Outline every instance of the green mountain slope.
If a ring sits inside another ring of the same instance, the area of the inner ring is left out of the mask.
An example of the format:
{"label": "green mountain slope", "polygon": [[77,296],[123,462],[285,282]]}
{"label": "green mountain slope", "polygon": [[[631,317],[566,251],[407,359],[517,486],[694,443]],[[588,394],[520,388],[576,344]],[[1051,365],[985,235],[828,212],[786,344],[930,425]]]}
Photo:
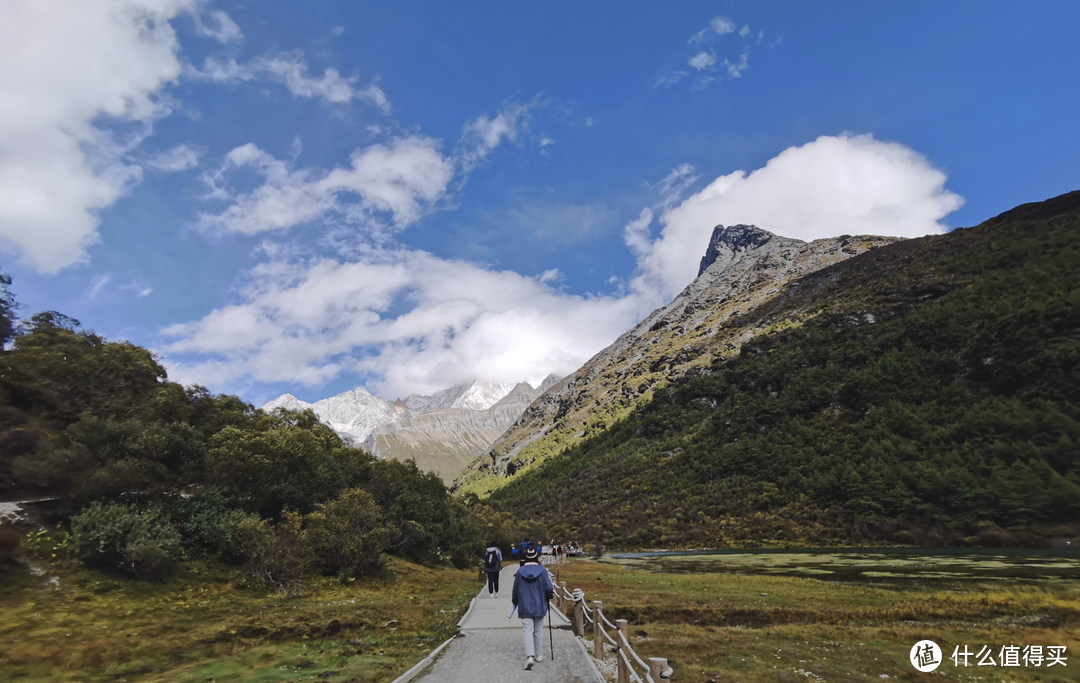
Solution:
{"label": "green mountain slope", "polygon": [[1078,535],[1080,512],[1080,191],[1043,202],[1021,206],[977,227],[886,245],[803,277],[778,296],[751,311],[745,325],[766,331],[743,344],[737,355],[714,353],[711,365],[673,380],[625,418],[507,481],[490,497],[523,516],[549,524],[555,532],[625,547],[888,541],[967,544],[1032,543]]}
{"label": "green mountain slope", "polygon": [[806,275],[898,239],[870,236],[846,236],[816,240],[810,243],[775,235],[752,225],[720,226],[715,228],[698,277],[668,304],[658,309],[570,375],[541,395],[485,454],[471,463],[455,482],[456,491],[483,495],[505,484],[507,478],[562,452],[590,435],[605,430],[651,398],[653,390],[668,381],[701,372],[720,357],[731,357],[746,340],[761,332],[754,310],[790,290],[791,283]]}

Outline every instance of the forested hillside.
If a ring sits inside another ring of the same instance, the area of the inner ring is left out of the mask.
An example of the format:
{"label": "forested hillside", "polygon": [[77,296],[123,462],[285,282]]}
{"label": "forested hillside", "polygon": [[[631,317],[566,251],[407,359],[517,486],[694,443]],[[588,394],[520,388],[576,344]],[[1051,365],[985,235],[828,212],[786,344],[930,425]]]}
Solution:
{"label": "forested hillside", "polygon": [[1043,543],[1080,534],[1080,227],[1080,191],[1043,202],[1021,206],[975,228],[887,245],[804,277],[751,313],[762,332],[728,357],[718,353],[710,366],[667,385],[625,419],[533,469],[512,477],[491,499],[568,534],[622,547],[885,542],[981,545]]}
{"label": "forested hillside", "polygon": [[55,496],[54,520],[73,533],[69,546],[87,563],[144,577],[164,573],[183,558],[202,553],[248,564],[253,575],[285,592],[311,572],[350,578],[379,568],[383,552],[427,563],[452,561],[460,565],[483,546],[502,518],[482,505],[467,506],[451,496],[437,475],[420,473],[412,462],[383,461],[345,443],[309,411],[264,413],[233,396],[212,394],[202,387],[174,384],[150,351],[126,342],[109,342],[63,314],[46,312],[16,321],[16,305],[5,276],[0,299],[0,403],[0,493],[8,498]]}

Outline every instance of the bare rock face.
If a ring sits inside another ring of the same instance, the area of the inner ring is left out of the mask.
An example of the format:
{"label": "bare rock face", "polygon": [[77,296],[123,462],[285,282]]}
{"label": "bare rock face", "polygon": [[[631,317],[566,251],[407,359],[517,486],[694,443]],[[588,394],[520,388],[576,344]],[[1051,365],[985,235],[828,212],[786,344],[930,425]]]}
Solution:
{"label": "bare rock face", "polygon": [[377,398],[361,387],[312,403],[303,402],[290,394],[285,394],[265,404],[262,409],[269,412],[279,408],[297,411],[312,409],[319,419],[343,437],[360,444],[369,452],[381,458],[414,459],[422,470],[436,473],[448,483],[510,427],[537,396],[559,380],[550,374],[536,389],[524,381],[518,384],[474,382],[450,387],[431,396],[415,394],[390,402]]}
{"label": "bare rock face", "polygon": [[[379,427],[362,443],[363,448],[381,458],[414,459],[422,470],[436,473],[449,484],[459,473],[508,429],[537,397],[545,386],[550,387],[558,379],[551,375],[536,389],[522,381],[493,405],[482,410],[454,407],[434,410]],[[455,401],[471,406],[476,399],[476,395],[463,392]]]}
{"label": "bare rock face", "polygon": [[846,236],[805,242],[772,234],[754,226],[715,227],[697,278],[669,304],[657,310],[573,373],[542,394],[484,456],[472,463],[455,482],[456,489],[484,494],[499,487],[508,477],[562,451],[588,435],[601,431],[651,397],[652,389],[661,381],[695,372],[708,372],[715,359],[737,354],[742,342],[763,331],[751,323],[741,322],[747,312],[795,287],[799,278],[866,251],[898,240],[890,237]]}

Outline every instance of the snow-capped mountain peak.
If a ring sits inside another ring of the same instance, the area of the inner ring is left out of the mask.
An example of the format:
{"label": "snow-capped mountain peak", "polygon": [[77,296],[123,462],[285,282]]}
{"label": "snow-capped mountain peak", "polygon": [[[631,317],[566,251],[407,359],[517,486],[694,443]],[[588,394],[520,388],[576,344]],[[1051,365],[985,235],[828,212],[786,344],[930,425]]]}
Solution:
{"label": "snow-capped mountain peak", "polygon": [[290,394],[287,393],[263,405],[261,409],[267,412],[271,412],[279,408],[283,408],[293,411],[301,411],[307,409],[312,408],[312,404],[307,403],[298,399]]}
{"label": "snow-capped mountain peak", "polygon": [[470,383],[457,385],[428,396],[415,394],[393,402],[385,401],[371,394],[362,386],[310,404],[300,400],[290,394],[285,394],[263,405],[262,409],[268,412],[278,408],[293,410],[312,409],[320,420],[341,434],[362,443],[375,428],[435,410],[450,408],[478,411],[484,411],[497,403],[511,392],[516,385],[512,383],[487,383],[475,381]]}
{"label": "snow-capped mountain peak", "polygon": [[514,389],[517,383],[488,383],[475,382],[462,386],[460,393],[449,407],[454,408],[472,410],[485,410],[495,404]]}

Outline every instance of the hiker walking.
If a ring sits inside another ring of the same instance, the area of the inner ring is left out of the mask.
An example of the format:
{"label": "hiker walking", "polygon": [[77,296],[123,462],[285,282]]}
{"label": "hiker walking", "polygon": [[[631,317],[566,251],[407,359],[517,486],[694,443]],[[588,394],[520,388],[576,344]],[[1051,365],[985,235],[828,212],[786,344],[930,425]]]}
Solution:
{"label": "hiker walking", "polygon": [[494,598],[498,597],[499,587],[499,577],[502,567],[503,556],[495,541],[492,541],[486,549],[484,557],[484,568],[487,578],[487,584],[490,598]]}
{"label": "hiker walking", "polygon": [[535,547],[529,547],[524,554],[524,563],[516,573],[512,594],[513,607],[508,617],[512,616],[515,608],[522,622],[523,636],[526,657],[525,670],[531,670],[534,664],[543,660],[543,632],[544,618],[548,610],[548,602],[554,597],[554,589],[548,571],[539,564],[539,556]]}

